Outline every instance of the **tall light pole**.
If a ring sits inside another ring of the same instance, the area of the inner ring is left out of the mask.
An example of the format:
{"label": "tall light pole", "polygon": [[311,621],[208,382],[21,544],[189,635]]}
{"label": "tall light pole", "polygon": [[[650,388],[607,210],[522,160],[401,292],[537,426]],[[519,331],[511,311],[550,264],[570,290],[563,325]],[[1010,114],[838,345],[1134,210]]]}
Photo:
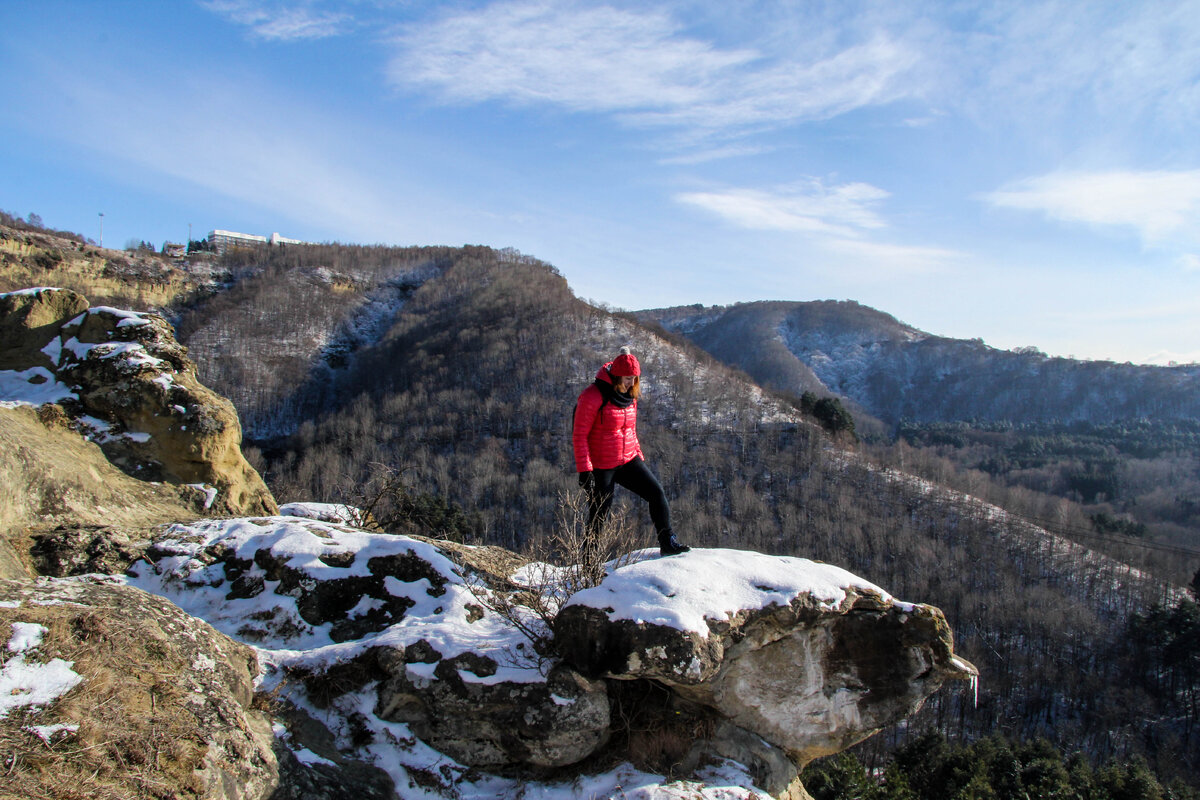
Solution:
{"label": "tall light pole", "polygon": [[100,224],[100,228],[99,247],[103,249],[103,221],[105,216],[103,212],[99,212]]}

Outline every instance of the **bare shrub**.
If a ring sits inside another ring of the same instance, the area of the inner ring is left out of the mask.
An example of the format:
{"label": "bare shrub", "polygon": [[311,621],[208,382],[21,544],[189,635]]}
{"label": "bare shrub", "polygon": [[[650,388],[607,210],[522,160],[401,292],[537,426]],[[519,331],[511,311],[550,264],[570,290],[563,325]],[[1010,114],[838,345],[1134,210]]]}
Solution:
{"label": "bare shrub", "polygon": [[532,561],[509,577],[506,585],[489,584],[476,573],[466,575],[467,587],[483,606],[505,618],[530,641],[539,659],[547,658],[552,652],[552,632],[554,619],[567,600],[576,593],[600,584],[608,572],[634,560],[638,533],[627,506],[616,503],[605,525],[594,536],[588,532],[588,502],[584,491],[560,493],[555,516],[555,526],[549,534],[531,537],[525,553]]}
{"label": "bare shrub", "polygon": [[396,468],[378,461],[367,464],[366,480],[356,480],[354,476],[345,473],[333,486],[333,495],[347,522],[363,529],[394,534],[417,535],[460,543],[477,539],[482,524],[477,514],[469,514],[456,504],[439,495],[417,490],[410,483],[409,468]]}

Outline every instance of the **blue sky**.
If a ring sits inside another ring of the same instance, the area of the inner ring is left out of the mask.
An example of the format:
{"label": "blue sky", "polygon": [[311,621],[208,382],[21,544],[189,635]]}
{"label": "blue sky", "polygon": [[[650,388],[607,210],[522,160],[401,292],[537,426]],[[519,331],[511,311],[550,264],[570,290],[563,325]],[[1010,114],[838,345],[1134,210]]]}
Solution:
{"label": "blue sky", "polygon": [[218,228],[320,241],[511,246],[559,267],[579,296],[627,309],[760,300],[853,299],[935,334],[982,339],[999,348],[1034,345],[1052,354],[1151,363],[1200,361],[1200,4],[1197,0],[1124,2],[624,2],[353,0],[220,0],[160,2],[8,0],[0,5],[0,208],[98,239],[119,248],[131,239],[179,241]]}

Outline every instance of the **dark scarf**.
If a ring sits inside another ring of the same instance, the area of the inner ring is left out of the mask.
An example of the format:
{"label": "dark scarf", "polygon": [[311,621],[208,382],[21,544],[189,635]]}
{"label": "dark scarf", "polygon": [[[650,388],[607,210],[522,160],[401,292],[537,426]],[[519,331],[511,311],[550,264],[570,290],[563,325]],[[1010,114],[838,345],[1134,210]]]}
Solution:
{"label": "dark scarf", "polygon": [[627,408],[634,402],[634,398],[629,395],[618,392],[612,383],[598,378],[594,382],[601,393],[606,402],[610,403],[619,408]]}

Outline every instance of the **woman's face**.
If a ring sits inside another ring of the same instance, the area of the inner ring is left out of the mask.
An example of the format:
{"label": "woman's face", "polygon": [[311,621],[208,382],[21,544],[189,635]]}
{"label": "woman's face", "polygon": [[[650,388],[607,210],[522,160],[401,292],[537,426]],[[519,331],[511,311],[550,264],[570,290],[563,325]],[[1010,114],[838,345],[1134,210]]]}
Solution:
{"label": "woman's face", "polygon": [[623,393],[628,393],[633,386],[635,381],[635,376],[616,376],[614,379],[614,385],[617,390]]}

